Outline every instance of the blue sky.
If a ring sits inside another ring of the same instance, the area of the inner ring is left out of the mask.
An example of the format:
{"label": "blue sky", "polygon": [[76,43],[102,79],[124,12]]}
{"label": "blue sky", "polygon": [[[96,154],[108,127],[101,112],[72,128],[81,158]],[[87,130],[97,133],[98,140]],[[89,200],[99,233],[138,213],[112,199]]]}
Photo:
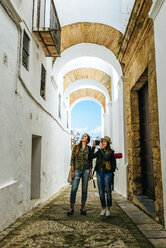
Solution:
{"label": "blue sky", "polygon": [[80,133],[80,135],[87,133],[94,139],[98,136],[101,137],[101,107],[96,103],[92,101],[82,101],[74,106],[71,113],[71,129],[75,131]]}

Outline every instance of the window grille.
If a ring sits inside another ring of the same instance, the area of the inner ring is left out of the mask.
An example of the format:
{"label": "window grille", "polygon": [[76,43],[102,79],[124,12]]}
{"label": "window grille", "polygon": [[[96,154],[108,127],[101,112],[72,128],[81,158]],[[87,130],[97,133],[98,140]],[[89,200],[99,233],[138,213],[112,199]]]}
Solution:
{"label": "window grille", "polygon": [[28,70],[29,70],[29,46],[30,40],[28,36],[24,30],[23,40],[23,44],[22,57],[22,63],[24,67]]}
{"label": "window grille", "polygon": [[46,85],[46,71],[42,63],[41,70],[41,83],[40,94],[43,99],[45,99],[45,95]]}

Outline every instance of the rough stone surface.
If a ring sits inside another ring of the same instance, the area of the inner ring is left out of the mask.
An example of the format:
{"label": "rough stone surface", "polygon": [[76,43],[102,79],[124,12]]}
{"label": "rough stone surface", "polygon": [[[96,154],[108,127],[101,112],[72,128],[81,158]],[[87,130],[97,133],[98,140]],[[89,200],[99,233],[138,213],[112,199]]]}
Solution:
{"label": "rough stone surface", "polygon": [[123,36],[121,32],[110,26],[98,23],[92,23],[85,22],[81,23],[76,23],[62,27],[61,38],[61,52],[62,52],[66,49],[76,44],[81,43],[92,43],[105,46],[107,48],[112,51],[115,55],[117,57],[118,55],[122,40]]}
{"label": "rough stone surface", "polygon": [[[124,82],[125,86],[126,116],[127,137],[129,150],[128,155],[128,191],[129,199],[133,200],[135,194],[142,194],[142,179],[141,166],[142,168],[141,159],[141,154],[139,154],[140,142],[140,129],[139,125],[140,121],[139,112],[139,107],[138,92],[145,83],[148,82],[149,105],[152,144],[153,164],[155,184],[155,202],[156,220],[162,223],[164,214],[163,209],[163,194],[162,183],[160,151],[159,128],[157,96],[156,70],[155,59],[154,32],[152,20],[148,16],[149,9],[152,3],[152,0],[142,1],[136,0],[135,6],[133,12],[136,12],[138,16],[136,20],[131,18],[129,22],[129,27],[131,26],[133,30],[132,34],[128,29],[123,40],[127,40],[127,44],[122,44],[122,48],[124,45],[126,49],[122,54],[122,50],[119,58],[123,66],[123,71],[125,78]],[[136,10],[140,3],[141,9],[139,13]]]}
{"label": "rough stone surface", "polygon": [[77,90],[71,93],[70,96],[70,105],[76,101],[78,99],[82,97],[92,97],[96,99],[102,104],[104,111],[104,113],[106,109],[105,104],[105,98],[104,94],[98,91],[93,89],[85,88],[86,89]]}
{"label": "rough stone surface", "polygon": [[153,245],[153,247],[158,248],[165,248],[166,246],[166,239],[150,239],[150,240]]}
{"label": "rough stone surface", "polygon": [[[79,188],[74,216],[67,216],[66,213],[69,207],[69,198],[70,188],[63,192],[56,198],[51,201],[41,209],[40,205],[37,212],[33,210],[34,214],[27,220],[23,217],[21,218],[23,221],[21,225],[7,235],[0,243],[0,247],[7,248],[26,248],[30,247],[41,248],[49,248],[74,247],[72,248],[81,247],[101,247],[105,248],[112,247],[124,248],[131,247],[144,247],[148,248],[153,247],[128,216],[122,210],[114,200],[111,210],[111,217],[103,217],[99,216],[101,209],[97,190],[93,188],[91,181],[89,184],[88,199],[86,208],[87,210],[87,216],[83,216],[79,214],[80,204],[80,190]],[[122,198],[121,204],[123,206],[128,205]],[[130,202],[128,206],[132,206]]]}
{"label": "rough stone surface", "polygon": [[108,91],[110,98],[110,100],[112,100],[111,91],[111,77],[109,75],[102,71],[97,69],[91,68],[80,68],[73,70],[69,72],[64,75],[64,86],[63,88],[65,92],[66,88],[70,86],[74,81],[82,79],[93,79],[99,82],[105,86]]}

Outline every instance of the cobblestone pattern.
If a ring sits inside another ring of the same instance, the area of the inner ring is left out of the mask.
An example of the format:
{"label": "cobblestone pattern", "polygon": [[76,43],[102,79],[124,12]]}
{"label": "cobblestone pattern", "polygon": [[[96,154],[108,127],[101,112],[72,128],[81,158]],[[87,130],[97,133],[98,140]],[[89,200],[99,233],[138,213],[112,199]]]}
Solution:
{"label": "cobblestone pattern", "polygon": [[153,247],[127,215],[122,211],[115,201],[113,201],[113,206],[111,210],[111,217],[103,217],[99,216],[100,210],[101,212],[98,191],[93,189],[92,182],[89,182],[89,188],[87,206],[87,216],[83,216],[79,214],[80,204],[80,188],[77,197],[77,203],[75,208],[75,212],[73,216],[67,216],[66,213],[69,207],[69,200],[70,186],[56,198],[42,208],[38,207],[21,218],[17,220],[17,222],[9,228],[0,235],[2,239],[0,243],[0,247],[7,248],[25,248],[29,247],[42,248],[81,247],[101,247],[105,248],[114,247],[136,247]]}

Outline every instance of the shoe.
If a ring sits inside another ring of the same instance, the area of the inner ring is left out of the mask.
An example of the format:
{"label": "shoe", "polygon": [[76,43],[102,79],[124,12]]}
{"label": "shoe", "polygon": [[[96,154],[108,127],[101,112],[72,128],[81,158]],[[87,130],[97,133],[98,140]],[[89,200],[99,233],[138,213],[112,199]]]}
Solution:
{"label": "shoe", "polygon": [[102,216],[106,215],[106,209],[103,209],[100,214],[100,216]]}
{"label": "shoe", "polygon": [[75,214],[74,213],[74,209],[70,209],[67,213],[68,216],[71,215]]}
{"label": "shoe", "polygon": [[85,215],[87,214],[85,209],[83,208],[80,209],[80,214]]}
{"label": "shoe", "polygon": [[110,215],[110,210],[106,209],[106,216],[110,216],[111,214]]}

